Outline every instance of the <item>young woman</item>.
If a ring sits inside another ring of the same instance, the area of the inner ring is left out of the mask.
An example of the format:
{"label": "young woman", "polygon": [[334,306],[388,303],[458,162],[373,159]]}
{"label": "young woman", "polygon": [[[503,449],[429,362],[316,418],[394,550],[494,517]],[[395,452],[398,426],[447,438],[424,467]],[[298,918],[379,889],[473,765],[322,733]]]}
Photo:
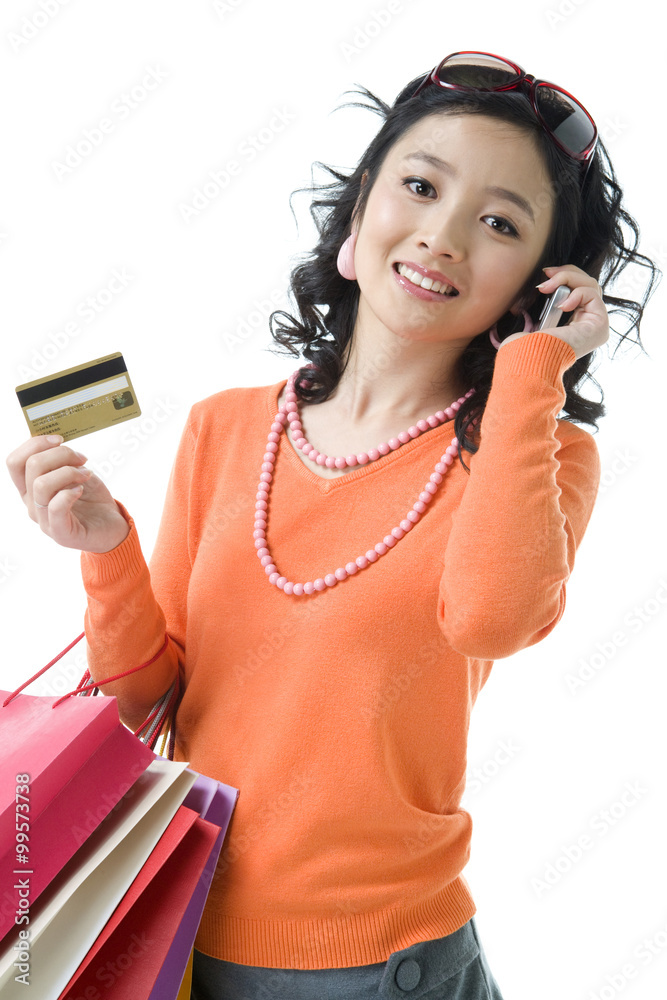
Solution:
{"label": "young woman", "polygon": [[[457,53],[405,87],[391,108],[369,94],[385,122],[349,178],[337,173],[318,201],[320,243],[291,278],[299,319],[280,312],[275,342],[309,361],[276,385],[224,390],[193,405],[177,451],[149,573],[130,514],[71,448],[36,436],[8,456],[8,468],[33,520],[59,544],[79,549],[88,603],[85,625],[91,676],[101,681],[164,651],[150,666],[103,689],[117,696],[122,719],[135,729],[177,677],[181,687],[174,757],[241,790],[196,941],[192,996],[207,998],[502,998],[476,931],[474,902],[462,872],[470,855],[472,820],[461,806],[470,711],[496,660],[538,642],[550,633],[563,615],[567,581],[593,509],[601,471],[594,437],[574,422],[595,424],[605,408],[576,393],[595,352],[609,337],[608,303],[638,326],[657,271],[637,250],[637,233],[594,123],[579,101],[493,54]],[[629,260],[650,268],[643,303],[611,297],[604,288]],[[534,330],[544,299],[565,283],[567,324]]]}

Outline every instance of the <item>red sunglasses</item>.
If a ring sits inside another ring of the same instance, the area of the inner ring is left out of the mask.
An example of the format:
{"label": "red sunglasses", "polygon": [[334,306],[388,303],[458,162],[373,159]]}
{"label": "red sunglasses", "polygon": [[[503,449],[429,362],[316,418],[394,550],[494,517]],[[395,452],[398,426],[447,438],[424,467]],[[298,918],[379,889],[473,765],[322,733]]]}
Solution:
{"label": "red sunglasses", "polygon": [[474,51],[463,51],[449,54],[424,78],[411,97],[415,97],[423,88],[430,84],[454,90],[495,92],[519,90],[526,94],[537,118],[554,143],[565,153],[585,166],[582,185],[593,157],[598,137],[598,130],[592,117],[579,101],[562,88],[528,74],[517,64],[494,54]]}

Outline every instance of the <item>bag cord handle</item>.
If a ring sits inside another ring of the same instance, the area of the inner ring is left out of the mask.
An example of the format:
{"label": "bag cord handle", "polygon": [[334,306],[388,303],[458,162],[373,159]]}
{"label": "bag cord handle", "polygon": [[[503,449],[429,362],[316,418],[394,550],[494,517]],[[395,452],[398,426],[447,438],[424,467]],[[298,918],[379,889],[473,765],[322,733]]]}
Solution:
{"label": "bag cord handle", "polygon": [[[146,720],[134,731],[134,735],[141,739],[153,750],[165,719],[172,713],[169,749],[169,758],[173,759],[175,739],[175,709],[180,698],[180,671],[169,690],[156,704]],[[167,631],[161,647],[155,655],[145,662],[135,667],[101,681],[93,682],[87,669],[76,688],[54,701],[52,708],[74,695],[88,696],[97,694],[100,686],[122,678],[151,664],[160,657],[167,647],[169,639]],[[47,664],[27,680],[4,700],[1,707],[6,707],[21,691],[38,678],[85,636],[85,630]],[[148,726],[148,731],[143,738],[140,734]]]}

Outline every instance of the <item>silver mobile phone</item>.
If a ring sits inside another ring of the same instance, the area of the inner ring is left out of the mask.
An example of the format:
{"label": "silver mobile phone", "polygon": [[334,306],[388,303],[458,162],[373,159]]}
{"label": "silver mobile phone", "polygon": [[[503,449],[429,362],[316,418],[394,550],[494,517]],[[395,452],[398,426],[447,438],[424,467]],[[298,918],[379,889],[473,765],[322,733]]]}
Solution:
{"label": "silver mobile phone", "polygon": [[555,291],[547,300],[538,321],[536,329],[541,330],[541,329],[557,327],[563,314],[559,306],[567,297],[572,290],[566,285],[561,285]]}

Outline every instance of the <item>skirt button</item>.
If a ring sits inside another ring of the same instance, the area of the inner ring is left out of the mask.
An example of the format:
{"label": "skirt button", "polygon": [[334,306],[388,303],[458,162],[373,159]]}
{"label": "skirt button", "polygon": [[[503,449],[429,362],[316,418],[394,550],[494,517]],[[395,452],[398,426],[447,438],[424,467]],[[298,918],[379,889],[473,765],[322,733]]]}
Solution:
{"label": "skirt button", "polygon": [[418,984],[421,978],[421,972],[419,964],[414,959],[404,959],[398,966],[395,973],[395,979],[396,983],[401,990],[406,992],[414,989]]}

